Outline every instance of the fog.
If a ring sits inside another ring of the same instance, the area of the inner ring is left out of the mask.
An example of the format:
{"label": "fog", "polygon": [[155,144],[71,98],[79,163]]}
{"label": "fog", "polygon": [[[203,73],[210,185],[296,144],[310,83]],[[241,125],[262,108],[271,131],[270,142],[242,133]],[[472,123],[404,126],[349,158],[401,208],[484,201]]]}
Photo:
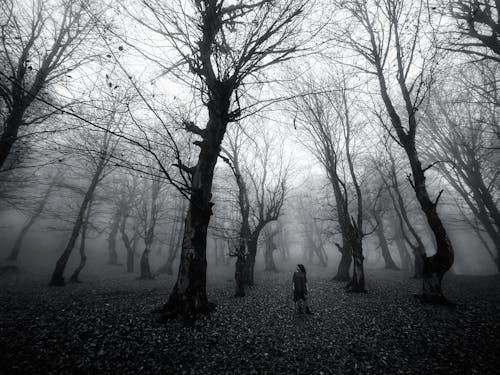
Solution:
{"label": "fog", "polygon": [[[92,291],[123,292],[136,301],[143,292],[150,298],[142,308],[154,310],[159,322],[175,332],[170,319],[197,320],[201,315],[228,316],[265,321],[264,310],[252,313],[260,298],[271,299],[270,292],[292,299],[288,289],[293,285],[293,313],[312,315],[306,284],[314,285],[319,316],[330,314],[332,301],[358,298],[346,312],[364,322],[367,305],[375,311],[411,296],[424,305],[450,306],[470,295],[490,301],[500,270],[500,154],[499,99],[500,57],[497,1],[447,1],[199,0],[102,1],[86,0],[5,0],[0,3],[0,280],[25,297],[39,292],[58,307],[70,293],[81,293],[93,307]],[[297,368],[258,367],[260,372],[289,372]],[[283,317],[285,306],[271,301],[275,316]],[[23,303],[22,299],[8,304],[11,318]],[[173,365],[163,370],[185,373],[184,367]],[[418,310],[413,300],[404,307]],[[383,302],[373,302],[370,296],[379,296]],[[325,369],[312,366],[310,373]]]}

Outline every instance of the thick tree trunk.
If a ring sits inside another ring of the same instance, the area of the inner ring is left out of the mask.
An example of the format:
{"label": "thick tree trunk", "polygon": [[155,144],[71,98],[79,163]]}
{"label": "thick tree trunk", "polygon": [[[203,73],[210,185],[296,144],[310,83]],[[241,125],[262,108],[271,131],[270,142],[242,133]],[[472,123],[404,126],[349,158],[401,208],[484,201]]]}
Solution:
{"label": "thick tree trunk", "polygon": [[3,131],[0,137],[0,170],[6,167],[5,164],[16,141],[18,136],[19,129],[22,123],[24,112],[23,106],[15,103],[11,112],[7,118],[3,127]]}
{"label": "thick tree trunk", "polygon": [[127,260],[126,264],[128,273],[134,273],[135,257],[135,252],[137,244],[137,241],[139,237],[136,231],[132,239],[130,239],[127,233],[126,223],[128,219],[128,213],[125,213],[122,218],[120,228],[121,235],[126,249],[127,255]]}
{"label": "thick tree trunk", "polygon": [[338,249],[341,254],[341,258],[338,267],[336,275],[334,276],[332,280],[339,281],[348,281],[351,279],[350,274],[350,269],[352,261],[352,254],[348,246],[340,246],[340,244],[336,243]]}
{"label": "thick tree trunk", "polygon": [[[351,237],[350,243],[352,251],[353,263],[353,274],[350,282],[346,286],[347,291],[351,293],[365,293],[366,291],[365,285],[364,264],[363,266],[364,260],[362,244],[362,239],[358,232],[353,232]],[[356,231],[356,228],[352,228],[353,231]]]}
{"label": "thick tree trunk", "polygon": [[80,235],[80,262],[78,266],[73,273],[70,278],[70,282],[74,282],[79,283],[79,275],[85,266],[86,264],[87,258],[85,250],[86,238],[87,230],[90,216],[92,207],[92,200],[88,206],[86,215],[85,220],[82,225],[82,229]]}
{"label": "thick tree trunk", "polygon": [[151,272],[149,260],[149,256],[151,252],[151,246],[147,244],[144,250],[140,260],[140,277],[138,277],[142,280],[149,279],[153,279],[153,276]]}
{"label": "thick tree trunk", "polygon": [[276,249],[276,246],[273,241],[272,236],[271,238],[266,235],[265,246],[265,271],[276,272],[277,272],[277,269],[274,260],[273,254]]}
{"label": "thick tree trunk", "polygon": [[70,256],[73,250],[84,220],[84,214],[92,198],[103,168],[104,160],[101,160],[101,162],[98,166],[81,204],[69,239],[64,251],[58,260],[51,279],[50,286],[64,286],[65,282],[63,274]]}
{"label": "thick tree trunk", "polygon": [[379,241],[379,245],[381,249],[382,255],[385,262],[385,269],[399,270],[394,261],[391,255],[385,235],[383,220],[378,214],[377,212],[374,212],[376,222],[377,220],[376,234]]}
{"label": "thick tree trunk", "polygon": [[250,286],[254,286],[254,269],[256,257],[258,241],[258,234],[253,233],[248,243],[248,255],[245,264],[245,274],[246,284]]}
{"label": "thick tree trunk", "polygon": [[212,204],[204,201],[201,191],[194,190],[192,194],[187,216],[185,221],[185,225],[181,256],[178,274],[178,279],[170,296],[168,301],[163,310],[166,315],[179,315],[183,317],[192,317],[199,313],[207,313],[213,310],[214,306],[208,302],[206,291],[206,269],[207,265],[206,254],[206,247],[208,226],[212,210]]}
{"label": "thick tree trunk", "polygon": [[424,249],[422,249],[417,246],[413,249],[414,261],[414,273],[413,278],[416,279],[423,279],[423,275],[424,263],[426,256],[424,252]]}
{"label": "thick tree trunk", "polygon": [[108,255],[109,253],[108,262],[109,265],[118,265],[118,255],[116,249],[116,240],[119,229],[121,219],[122,215],[122,211],[121,207],[117,207],[117,209],[113,216],[110,232],[108,238]]}

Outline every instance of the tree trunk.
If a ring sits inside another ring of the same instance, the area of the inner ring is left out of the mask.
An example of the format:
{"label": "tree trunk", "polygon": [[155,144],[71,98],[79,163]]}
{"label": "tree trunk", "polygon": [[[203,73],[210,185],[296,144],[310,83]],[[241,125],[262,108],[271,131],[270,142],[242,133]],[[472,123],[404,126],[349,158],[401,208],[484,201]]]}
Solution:
{"label": "tree trunk", "polygon": [[11,112],[7,118],[3,127],[3,131],[0,140],[0,171],[4,168],[6,162],[10,154],[12,148],[14,144],[17,140],[18,134],[19,129],[22,123],[24,112],[23,106],[14,102],[13,108]]}
{"label": "tree trunk", "polygon": [[338,266],[337,273],[332,280],[339,281],[348,281],[351,279],[350,274],[350,268],[352,260],[352,254],[348,246],[340,246],[340,244],[336,243],[338,249],[341,254],[341,258]]}
{"label": "tree trunk", "polygon": [[136,230],[132,239],[128,237],[126,225],[128,218],[128,213],[124,213],[122,218],[120,227],[120,231],[127,253],[127,273],[134,273],[135,253],[135,249],[137,244],[138,234]]}
{"label": "tree trunk", "polygon": [[118,255],[116,249],[116,240],[119,228],[122,215],[122,210],[120,206],[119,206],[113,216],[112,222],[108,239],[108,255],[109,253],[108,262],[109,265],[118,265]]}
{"label": "tree trunk", "polygon": [[70,282],[80,283],[79,276],[80,272],[82,271],[86,264],[87,258],[85,250],[86,237],[88,225],[92,207],[92,199],[89,203],[86,214],[85,220],[82,225],[82,229],[80,235],[80,262],[78,266],[73,273],[70,278]]}
{"label": "tree trunk", "polygon": [[63,274],[70,256],[72,252],[78,236],[80,232],[82,224],[84,220],[84,214],[92,198],[100,177],[104,164],[104,159],[101,159],[100,163],[97,167],[92,180],[89,186],[81,204],[68,242],[62,254],[58,260],[51,279],[50,286],[64,286],[65,282]]}
{"label": "tree trunk", "polygon": [[277,272],[277,269],[274,260],[273,254],[276,249],[276,245],[275,245],[271,236],[266,235],[265,244],[265,271]]}
{"label": "tree trunk", "polygon": [[24,238],[32,226],[43,211],[54,186],[55,180],[51,182],[51,183],[45,193],[37,208],[31,217],[24,225],[22,229],[17,237],[13,247],[7,259],[10,261],[16,261],[20,252]]}
{"label": "tree trunk", "polygon": [[394,261],[391,255],[385,235],[383,220],[378,213],[374,209],[373,213],[376,221],[377,221],[376,234],[379,241],[379,245],[381,249],[382,255],[385,262],[385,269],[399,270]]}
{"label": "tree trunk", "polygon": [[425,302],[438,303],[447,303],[443,294],[441,284],[443,276],[451,267],[454,261],[454,250],[445,228],[437,212],[437,202],[432,202],[429,197],[425,183],[425,175],[420,163],[416,149],[413,143],[411,143],[405,147],[412,167],[413,185],[418,200],[436,240],[437,249],[435,254],[424,259],[423,276],[423,287],[421,300]]}
{"label": "tree trunk", "polygon": [[254,232],[251,236],[248,242],[248,255],[245,264],[245,274],[246,284],[250,286],[254,286],[254,269],[256,257],[258,241],[258,235]]}
{"label": "tree trunk", "polygon": [[142,280],[147,279],[153,279],[153,276],[151,272],[149,261],[149,257],[151,250],[151,249],[150,245],[146,245],[140,260],[140,277],[138,277]]}
{"label": "tree trunk", "polygon": [[346,286],[347,291],[351,293],[366,293],[365,283],[364,268],[363,264],[364,260],[362,244],[362,236],[360,232],[350,224],[352,226],[350,236],[350,246],[352,250],[353,266],[353,274],[350,282]]}
{"label": "tree trunk", "polygon": [[402,231],[400,223],[393,219],[391,223],[394,233],[394,240],[396,244],[401,261],[401,269],[409,271],[411,270],[411,258],[409,254],[409,251],[406,245],[405,240],[401,232]]}

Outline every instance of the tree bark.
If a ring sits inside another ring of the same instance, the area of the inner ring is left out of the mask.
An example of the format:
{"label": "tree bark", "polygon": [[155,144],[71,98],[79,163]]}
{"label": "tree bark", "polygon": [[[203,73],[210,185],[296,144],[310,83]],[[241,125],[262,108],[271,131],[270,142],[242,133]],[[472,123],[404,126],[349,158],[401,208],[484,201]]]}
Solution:
{"label": "tree bark", "polygon": [[346,286],[347,291],[351,293],[366,293],[365,284],[364,268],[363,265],[364,259],[362,245],[362,241],[359,236],[351,240],[352,251],[353,265],[353,275],[350,282]]}
{"label": "tree bark", "polygon": [[376,223],[377,221],[377,226],[375,231],[378,239],[380,248],[381,248],[382,256],[385,262],[385,269],[399,270],[394,261],[391,255],[385,235],[384,226],[383,220],[379,213],[374,209],[373,213]]}
{"label": "tree bark", "polygon": [[137,230],[134,230],[134,234],[132,239],[128,236],[126,228],[126,224],[129,216],[127,212],[125,212],[122,218],[120,227],[120,231],[127,253],[127,273],[134,273],[135,257],[135,252],[138,238],[139,238]]}
{"label": "tree bark", "polygon": [[277,272],[277,269],[274,260],[273,254],[274,252],[277,248],[274,242],[273,241],[273,236],[269,234],[266,234],[265,243],[265,271],[276,272]]}
{"label": "tree bark", "polygon": [[74,248],[76,241],[81,229],[82,224],[84,220],[84,214],[93,196],[96,187],[99,181],[104,165],[105,161],[104,157],[101,158],[90,184],[86,192],[82,202],[68,242],[62,254],[58,260],[51,279],[50,286],[64,286],[65,282],[63,274],[70,256]]}
{"label": "tree bark", "polygon": [[179,315],[183,317],[193,317],[199,313],[208,313],[214,310],[214,304],[209,303],[206,293],[206,271],[207,265],[206,250],[208,227],[212,213],[212,187],[214,170],[220,151],[221,143],[227,127],[232,87],[220,84],[212,88],[212,98],[207,104],[209,115],[207,126],[203,133],[203,140],[199,143],[200,151],[196,166],[192,171],[192,182],[188,212],[185,220],[181,256],[177,280],[167,303],[163,308],[164,316]]}
{"label": "tree bark", "polygon": [[122,207],[118,206],[115,213],[114,213],[111,226],[110,231],[108,238],[108,255],[109,253],[108,262],[109,265],[118,265],[118,255],[116,249],[116,240],[119,229],[121,219],[122,215]]}
{"label": "tree bark", "polygon": [[17,140],[19,129],[22,124],[24,113],[26,108],[17,102],[23,100],[21,99],[14,101],[13,109],[6,120],[4,125],[2,134],[0,138],[0,170],[3,169],[6,162],[10,154],[12,148]]}
{"label": "tree bark", "polygon": [[350,273],[350,269],[352,261],[352,253],[347,246],[341,246],[340,244],[336,243],[338,249],[341,254],[341,258],[338,267],[336,275],[334,276],[332,280],[339,281],[349,281],[351,278]]}
{"label": "tree bark", "polygon": [[87,258],[86,254],[85,249],[87,230],[91,212],[92,206],[92,199],[88,205],[85,220],[82,225],[80,236],[80,262],[78,266],[73,273],[70,278],[70,282],[80,283],[79,276],[86,264]]}

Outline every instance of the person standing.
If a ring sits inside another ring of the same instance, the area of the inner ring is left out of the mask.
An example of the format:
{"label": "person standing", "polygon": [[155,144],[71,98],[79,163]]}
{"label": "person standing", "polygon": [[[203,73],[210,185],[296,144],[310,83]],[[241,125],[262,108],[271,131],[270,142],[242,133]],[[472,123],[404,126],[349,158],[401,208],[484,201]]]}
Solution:
{"label": "person standing", "polygon": [[295,272],[294,272],[292,281],[294,286],[294,301],[299,313],[302,313],[303,307],[305,307],[305,312],[308,314],[312,314],[312,313],[308,305],[307,298],[308,295],[307,284],[306,270],[303,264],[298,264]]}

